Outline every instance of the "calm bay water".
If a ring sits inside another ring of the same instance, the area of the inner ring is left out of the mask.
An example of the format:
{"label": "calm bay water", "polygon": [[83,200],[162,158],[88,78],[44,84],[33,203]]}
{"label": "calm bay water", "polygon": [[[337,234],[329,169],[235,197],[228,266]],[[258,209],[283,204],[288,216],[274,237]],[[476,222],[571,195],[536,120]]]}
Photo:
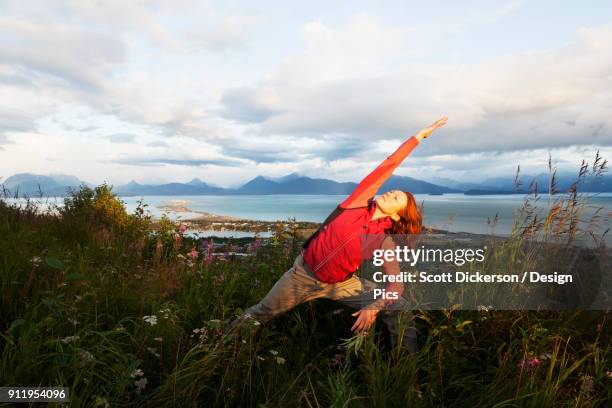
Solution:
{"label": "calm bay water", "polygon": [[[148,204],[153,215],[160,216],[164,212],[157,207],[179,202],[191,210],[240,217],[248,219],[269,221],[284,220],[293,217],[300,221],[322,222],[346,196],[342,195],[250,195],[248,196],[165,196],[123,197],[128,209],[135,209],[137,200],[141,198]],[[418,204],[424,203],[423,217],[425,226],[457,232],[490,233],[505,235],[510,233],[516,211],[523,205],[525,194],[471,196],[460,194],[431,195],[423,194],[414,194]],[[612,193],[601,193],[589,197],[589,206],[585,217],[590,217],[597,207],[602,207],[600,214],[612,214]],[[170,212],[169,217],[187,219],[198,215],[196,214]],[[498,212],[498,221],[494,230],[487,223],[487,217],[494,218]],[[542,195],[537,203],[540,208],[547,208],[547,196]],[[609,226],[605,225],[603,230]]]}
{"label": "calm bay water", "polygon": [[[130,213],[136,208],[138,200],[143,199],[154,217],[160,217],[164,212],[160,207],[179,203],[190,210],[237,217],[254,220],[272,221],[283,220],[293,217],[300,221],[321,222],[347,196],[341,195],[247,195],[243,196],[163,196],[121,197]],[[424,222],[426,226],[455,232],[486,233],[505,235],[510,233],[516,211],[523,205],[524,194],[471,196],[460,194],[431,195],[423,194],[415,194],[416,202],[424,204]],[[589,206],[583,219],[587,220],[597,207],[602,207],[600,215],[612,215],[612,193],[599,193],[589,197]],[[195,213],[169,211],[168,216],[173,219],[183,219],[196,218],[201,214]],[[498,222],[493,230],[487,223],[487,217],[492,218],[498,213]],[[547,196],[542,194],[537,205],[544,210],[547,206]],[[609,223],[602,226],[602,231],[609,227]]]}

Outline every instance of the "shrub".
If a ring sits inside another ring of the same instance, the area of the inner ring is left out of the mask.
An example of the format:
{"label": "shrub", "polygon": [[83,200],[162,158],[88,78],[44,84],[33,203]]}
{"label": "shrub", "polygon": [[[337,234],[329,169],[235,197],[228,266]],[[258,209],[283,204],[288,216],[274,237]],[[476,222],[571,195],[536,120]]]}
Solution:
{"label": "shrub", "polygon": [[69,227],[68,234],[85,239],[93,233],[97,236],[115,236],[120,234],[129,239],[140,237],[150,231],[150,215],[145,214],[146,204],[140,202],[134,214],[129,214],[126,210],[124,202],[120,200],[112,190],[112,186],[105,183],[93,189],[83,185],[64,199],[64,206],[58,209],[60,215],[63,220],[62,224]]}

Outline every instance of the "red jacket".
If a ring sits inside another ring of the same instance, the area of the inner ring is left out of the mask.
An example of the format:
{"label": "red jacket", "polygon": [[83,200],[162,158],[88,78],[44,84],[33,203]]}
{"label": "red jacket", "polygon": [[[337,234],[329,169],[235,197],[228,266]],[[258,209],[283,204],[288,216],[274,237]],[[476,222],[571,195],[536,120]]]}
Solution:
{"label": "red jacket", "polygon": [[411,137],[373,171],[363,179],[350,196],[345,199],[324,222],[322,226],[305,242],[303,253],[304,261],[312,269],[319,280],[329,283],[334,283],[346,280],[354,272],[358,269],[363,258],[371,254],[373,248],[379,247],[383,240],[376,240],[370,235],[370,240],[362,246],[362,234],[376,234],[382,236],[393,225],[389,216],[370,221],[376,208],[374,197],[380,187],[416,146],[420,142],[415,137]]}

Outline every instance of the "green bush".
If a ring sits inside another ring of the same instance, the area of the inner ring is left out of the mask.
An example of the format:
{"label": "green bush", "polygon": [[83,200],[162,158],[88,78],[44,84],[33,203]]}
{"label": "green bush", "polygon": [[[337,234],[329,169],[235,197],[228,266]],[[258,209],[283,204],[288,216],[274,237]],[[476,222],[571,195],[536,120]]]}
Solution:
{"label": "green bush", "polygon": [[146,204],[140,202],[134,214],[128,214],[124,203],[112,191],[112,186],[103,184],[93,189],[84,185],[64,199],[64,205],[58,209],[63,221],[62,225],[67,227],[67,233],[77,239],[90,238],[94,235],[102,239],[120,235],[133,240],[150,232],[150,216],[145,213]]}

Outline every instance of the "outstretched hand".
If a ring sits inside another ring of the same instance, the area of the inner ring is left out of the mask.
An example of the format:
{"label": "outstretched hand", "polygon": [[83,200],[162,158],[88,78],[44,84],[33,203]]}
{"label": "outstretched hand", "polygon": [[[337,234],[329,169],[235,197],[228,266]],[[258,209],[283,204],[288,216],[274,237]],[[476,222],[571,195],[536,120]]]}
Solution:
{"label": "outstretched hand", "polygon": [[448,118],[447,116],[444,116],[438,120],[431,125],[427,127],[422,129],[417,133],[416,138],[420,141],[427,138],[433,131],[443,126],[447,122]]}
{"label": "outstretched hand", "polygon": [[363,308],[352,314],[352,316],[358,316],[355,322],[351,328],[352,331],[357,332],[364,332],[369,330],[374,322],[379,311],[378,309],[367,308]]}

